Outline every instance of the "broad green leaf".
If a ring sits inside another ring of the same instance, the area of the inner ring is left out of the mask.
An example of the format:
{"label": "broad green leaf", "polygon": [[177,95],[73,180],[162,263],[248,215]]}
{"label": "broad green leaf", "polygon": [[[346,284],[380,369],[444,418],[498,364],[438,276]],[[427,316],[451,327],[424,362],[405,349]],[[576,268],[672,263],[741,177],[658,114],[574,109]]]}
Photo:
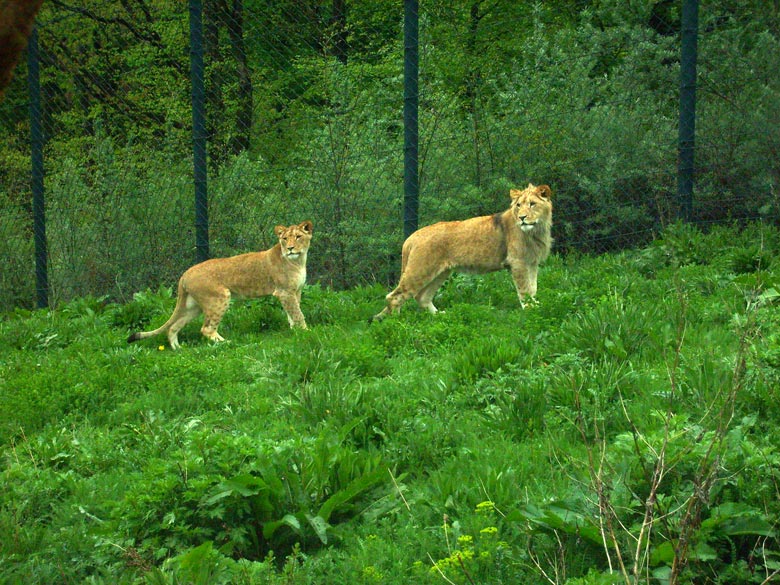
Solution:
{"label": "broad green leaf", "polygon": [[210,556],[213,550],[213,543],[210,541],[206,541],[201,545],[188,551],[180,557],[181,567],[187,569],[191,569],[199,565]]}
{"label": "broad green leaf", "polygon": [[673,543],[670,541],[666,541],[653,548],[651,554],[650,563],[654,566],[663,564],[664,565],[671,565],[675,556]]}
{"label": "broad green leaf", "polygon": [[203,505],[210,506],[227,497],[237,494],[244,497],[248,497],[256,495],[267,489],[267,486],[261,478],[247,474],[243,474],[219,483],[211,492],[211,494],[202,501]]}
{"label": "broad green leaf", "polygon": [[690,558],[701,561],[712,561],[718,559],[718,553],[714,548],[706,543],[700,542],[695,547],[690,553]]}
{"label": "broad green leaf", "polygon": [[543,506],[537,506],[529,504],[509,514],[506,519],[516,521],[522,519],[530,522],[540,528],[551,530],[561,530],[568,533],[577,535],[597,545],[603,545],[602,538],[598,528],[589,518],[574,510],[566,502],[552,502]]}
{"label": "broad green leaf", "polygon": [[263,536],[266,540],[270,540],[278,528],[285,525],[293,529],[296,533],[300,533],[300,522],[293,514],[287,514],[282,519],[271,522],[267,522],[263,524]]}
{"label": "broad green leaf", "polygon": [[328,541],[327,535],[327,531],[329,527],[328,523],[322,517],[318,516],[314,516],[310,514],[306,514],[306,517],[309,523],[312,527],[320,540],[325,546]]}
{"label": "broad green leaf", "polygon": [[727,502],[713,509],[709,518],[702,522],[702,528],[715,535],[719,534],[728,536],[749,535],[774,536],[775,532],[771,523],[765,519],[764,513],[760,510],[749,505],[736,502]]}
{"label": "broad green leaf", "polygon": [[653,570],[652,575],[661,585],[665,585],[669,583],[670,578],[672,570],[671,567],[660,567]]}
{"label": "broad green leaf", "polygon": [[381,468],[359,477],[354,480],[345,488],[337,492],[327,499],[320,508],[317,515],[327,522],[334,510],[382,480],[386,477],[386,470]]}
{"label": "broad green leaf", "polygon": [[765,302],[771,302],[780,299],[780,293],[776,288],[772,287],[766,290],[758,297],[760,301]]}
{"label": "broad green leaf", "polygon": [[771,524],[762,518],[754,517],[738,517],[736,518],[730,518],[724,521],[720,527],[723,534],[728,536],[751,535],[755,535],[772,537],[775,533]]}

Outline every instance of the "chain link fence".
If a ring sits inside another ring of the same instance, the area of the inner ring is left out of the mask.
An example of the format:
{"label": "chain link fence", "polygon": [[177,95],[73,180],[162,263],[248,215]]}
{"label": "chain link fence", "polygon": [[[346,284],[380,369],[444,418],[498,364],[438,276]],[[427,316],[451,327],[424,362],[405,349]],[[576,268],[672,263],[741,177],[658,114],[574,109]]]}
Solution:
{"label": "chain link fence", "polygon": [[[53,304],[85,294],[127,301],[135,291],[171,284],[205,250],[214,258],[272,246],[274,225],[313,220],[316,230],[309,261],[309,281],[340,288],[376,281],[390,285],[397,275],[404,230],[404,5],[401,0],[204,0],[194,3],[141,0],[45,0],[37,21],[41,142],[43,146],[49,303]],[[682,1],[564,0],[530,4],[512,0],[422,1],[419,6],[419,180],[419,224],[493,213],[507,207],[509,189],[532,182],[552,185],[556,207],[554,232],[557,250],[595,253],[645,243],[679,215]],[[700,0],[698,10],[696,98],[695,189],[689,215],[699,225],[754,220],[777,222],[780,132],[780,6],[757,0]],[[0,252],[5,260],[0,285],[2,307],[32,307],[35,293],[30,104],[35,102],[27,62],[22,61],[0,107]],[[205,143],[201,174],[193,173],[193,128],[200,116]],[[194,95],[192,82],[193,52],[202,56],[203,95]],[[192,5],[202,10],[200,41],[191,43]],[[207,214],[196,220],[195,192],[207,196]],[[208,223],[206,243],[198,237]]]}

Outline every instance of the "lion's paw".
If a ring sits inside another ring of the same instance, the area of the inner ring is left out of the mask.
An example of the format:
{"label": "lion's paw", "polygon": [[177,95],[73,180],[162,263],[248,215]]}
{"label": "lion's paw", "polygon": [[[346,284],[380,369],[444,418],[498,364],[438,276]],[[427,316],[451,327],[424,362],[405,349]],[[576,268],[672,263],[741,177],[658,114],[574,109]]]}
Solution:
{"label": "lion's paw", "polygon": [[534,308],[539,306],[539,301],[534,297],[528,297],[520,302],[523,309],[529,309]]}

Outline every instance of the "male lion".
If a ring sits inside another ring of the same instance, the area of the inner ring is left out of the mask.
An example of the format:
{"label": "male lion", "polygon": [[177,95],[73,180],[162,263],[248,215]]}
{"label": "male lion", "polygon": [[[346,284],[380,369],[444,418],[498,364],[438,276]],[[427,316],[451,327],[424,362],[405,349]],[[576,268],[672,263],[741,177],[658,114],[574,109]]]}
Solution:
{"label": "male lion", "polygon": [[432,301],[436,292],[450,274],[455,270],[474,273],[485,273],[507,268],[511,271],[521,305],[525,307],[524,296],[529,296],[533,300],[537,290],[537,278],[538,264],[548,256],[552,242],[551,234],[552,214],[551,191],[548,185],[535,186],[529,183],[528,188],[521,190],[510,189],[511,207],[502,213],[459,221],[441,222],[419,229],[407,238],[402,249],[402,272],[398,286],[386,296],[387,305],[373,320],[379,320],[398,311],[403,303],[411,297],[415,298],[420,307],[432,313],[438,312]]}
{"label": "male lion", "polygon": [[215,342],[225,340],[216,330],[228,307],[232,293],[248,299],[272,294],[279,299],[287,315],[291,327],[297,326],[306,329],[306,322],[300,308],[301,291],[306,279],[306,261],[312,235],[312,221],[307,221],[290,227],[276,226],[274,231],[280,242],[267,251],[247,253],[227,258],[211,259],[195,265],[185,271],[178,283],[177,303],[171,317],[160,327],[152,331],[133,333],[127,343],[155,336],[166,331],[171,348],[179,349],[178,332],[203,311],[205,320],[200,333]]}

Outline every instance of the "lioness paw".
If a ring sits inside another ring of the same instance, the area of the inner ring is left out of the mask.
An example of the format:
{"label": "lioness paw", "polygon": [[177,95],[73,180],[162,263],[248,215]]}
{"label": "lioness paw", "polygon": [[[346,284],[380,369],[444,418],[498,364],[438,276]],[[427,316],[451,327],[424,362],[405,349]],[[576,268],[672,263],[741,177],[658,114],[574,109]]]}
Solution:
{"label": "lioness paw", "polygon": [[539,306],[539,301],[534,297],[529,297],[520,300],[521,307],[524,309],[530,309]]}

